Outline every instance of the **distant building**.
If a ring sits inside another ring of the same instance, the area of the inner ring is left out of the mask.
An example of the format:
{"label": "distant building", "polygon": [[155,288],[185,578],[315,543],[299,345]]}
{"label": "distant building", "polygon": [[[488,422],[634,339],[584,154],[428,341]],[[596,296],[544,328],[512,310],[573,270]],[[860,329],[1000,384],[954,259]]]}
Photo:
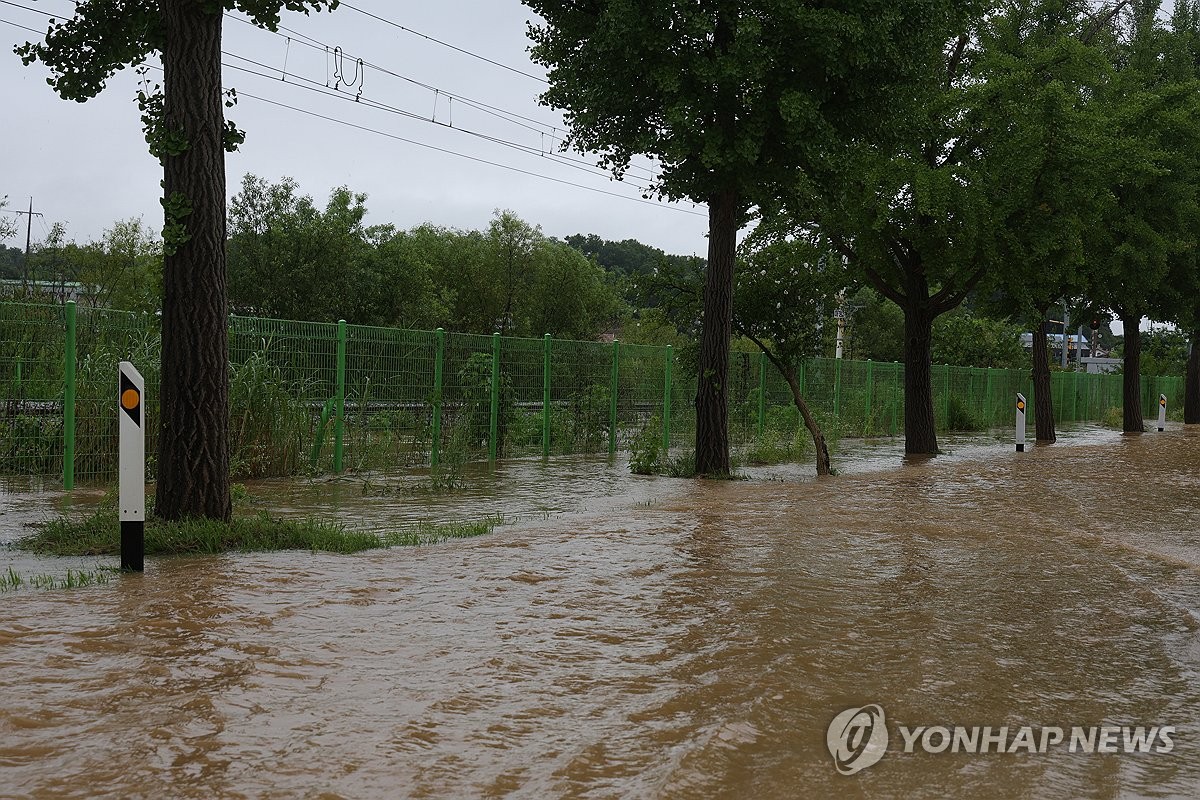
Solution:
{"label": "distant building", "polygon": [[1123,366],[1123,359],[1119,358],[1096,357],[1092,358],[1086,357],[1081,360],[1087,373],[1092,374],[1105,374],[1115,372]]}
{"label": "distant building", "polygon": [[[1082,350],[1082,356],[1085,361],[1092,356],[1092,345],[1087,336],[1082,337],[1076,334],[1070,334],[1066,338],[1069,359],[1075,360]],[[1053,358],[1061,359],[1064,336],[1060,334],[1047,334],[1048,345],[1053,354]],[[1033,346],[1033,333],[1023,333],[1021,337],[1022,347],[1031,350]]]}
{"label": "distant building", "polygon": [[22,299],[38,301],[52,300],[61,303],[72,300],[77,302],[89,294],[89,288],[80,282],[26,281],[15,279],[0,279],[0,298],[13,299]]}

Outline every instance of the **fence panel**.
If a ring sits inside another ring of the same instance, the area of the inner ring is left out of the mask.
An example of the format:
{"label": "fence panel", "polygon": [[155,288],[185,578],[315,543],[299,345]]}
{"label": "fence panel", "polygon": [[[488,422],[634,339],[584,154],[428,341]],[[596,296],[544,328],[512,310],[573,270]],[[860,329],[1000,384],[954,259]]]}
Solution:
{"label": "fence panel", "polygon": [[[231,316],[229,332],[232,471],[237,478],[348,470],[383,470],[442,462],[548,454],[599,453],[629,447],[635,436],[645,433],[678,449],[690,449],[695,439],[695,352],[680,354],[658,346],[471,335]],[[69,313],[63,306],[0,302],[0,408],[0,475],[62,476],[82,482],[109,482],[116,474],[116,417],[111,408],[117,361],[132,360],[146,378],[148,418],[158,417],[160,336],[157,316],[79,307],[75,316],[75,370],[67,371]],[[811,358],[797,368],[796,382],[815,417],[834,437],[903,433],[903,368],[902,364]],[[747,456],[802,457],[808,436],[786,380],[759,351],[731,352],[728,387],[730,444]],[[1015,393],[1034,401],[1029,371],[933,365],[931,386],[939,431],[1010,427]],[[1122,376],[1052,372],[1055,418],[1061,423],[1120,419]],[[1182,414],[1183,378],[1146,376],[1142,383],[1144,409],[1149,419],[1156,415],[1159,394],[1166,394],[1172,417]],[[148,478],[155,472],[157,425],[147,427]],[[71,385],[75,391],[73,441],[63,400]],[[73,476],[64,472],[65,441],[74,442]]]}

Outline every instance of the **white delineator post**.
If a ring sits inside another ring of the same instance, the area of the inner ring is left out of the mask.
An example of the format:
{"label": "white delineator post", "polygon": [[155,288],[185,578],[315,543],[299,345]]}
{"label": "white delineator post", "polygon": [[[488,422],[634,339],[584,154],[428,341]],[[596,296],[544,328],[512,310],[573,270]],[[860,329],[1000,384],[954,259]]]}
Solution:
{"label": "white delineator post", "polygon": [[1017,393],[1016,398],[1016,452],[1025,452],[1026,430],[1026,414],[1027,402],[1024,395]]}
{"label": "white delineator post", "polygon": [[119,499],[121,546],[121,570],[144,571],[145,471],[145,385],[143,377],[130,362],[120,362],[119,368],[118,405],[119,429]]}
{"label": "white delineator post", "polygon": [[1158,421],[1158,432],[1164,432],[1165,428],[1167,413],[1167,398],[1165,394],[1160,394]]}

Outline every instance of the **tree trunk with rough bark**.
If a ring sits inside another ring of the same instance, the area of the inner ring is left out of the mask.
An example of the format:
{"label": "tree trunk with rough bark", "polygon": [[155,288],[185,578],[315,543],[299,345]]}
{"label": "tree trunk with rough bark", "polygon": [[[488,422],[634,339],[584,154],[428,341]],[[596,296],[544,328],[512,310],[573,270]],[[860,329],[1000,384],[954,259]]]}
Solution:
{"label": "tree trunk with rough bark", "polygon": [[1141,336],[1139,327],[1141,316],[1122,312],[1120,316],[1124,330],[1123,399],[1123,428],[1125,432],[1144,432],[1144,422],[1142,404],[1142,390],[1140,365],[1141,357]]}
{"label": "tree trunk with rough bark", "polygon": [[715,194],[709,201],[709,247],[703,303],[702,333],[699,356],[696,404],[696,471],[698,475],[726,476],[731,473],[728,430],[728,393],[729,349],[732,332],[733,282],[739,207],[736,192],[727,190]]}
{"label": "tree trunk with rough bark", "polygon": [[1047,323],[1045,319],[1045,310],[1040,310],[1040,319],[1033,332],[1033,374],[1036,441],[1044,443],[1055,443],[1056,437],[1048,346]]}
{"label": "tree trunk with rough bark", "polygon": [[910,302],[903,306],[905,339],[904,344],[904,402],[905,454],[938,454],[935,415],[932,394],[932,363],[931,358],[933,313],[924,305]]}
{"label": "tree trunk with rough bark", "polygon": [[163,155],[166,218],[160,397],[161,419],[155,512],[167,520],[195,517],[229,521],[231,514],[229,458],[225,171],[223,100],[221,88],[221,8],[198,0],[160,0],[166,40],[163,50],[165,130],[179,132],[187,142],[181,152]]}
{"label": "tree trunk with rough bark", "polygon": [[1191,336],[1191,347],[1186,369],[1185,386],[1185,405],[1184,412],[1185,424],[1200,424],[1200,331],[1194,331]]}

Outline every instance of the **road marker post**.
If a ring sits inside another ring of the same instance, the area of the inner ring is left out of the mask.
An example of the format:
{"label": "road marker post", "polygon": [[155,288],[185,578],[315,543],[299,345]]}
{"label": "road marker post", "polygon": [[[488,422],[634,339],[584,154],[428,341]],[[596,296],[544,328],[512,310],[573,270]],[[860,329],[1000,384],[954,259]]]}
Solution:
{"label": "road marker post", "polygon": [[1027,400],[1023,394],[1017,392],[1016,399],[1016,452],[1025,452],[1026,434],[1026,420]]}
{"label": "road marker post", "polygon": [[145,473],[145,383],[142,376],[132,363],[123,361],[119,365],[118,406],[119,428],[119,503],[121,570],[144,572]]}

